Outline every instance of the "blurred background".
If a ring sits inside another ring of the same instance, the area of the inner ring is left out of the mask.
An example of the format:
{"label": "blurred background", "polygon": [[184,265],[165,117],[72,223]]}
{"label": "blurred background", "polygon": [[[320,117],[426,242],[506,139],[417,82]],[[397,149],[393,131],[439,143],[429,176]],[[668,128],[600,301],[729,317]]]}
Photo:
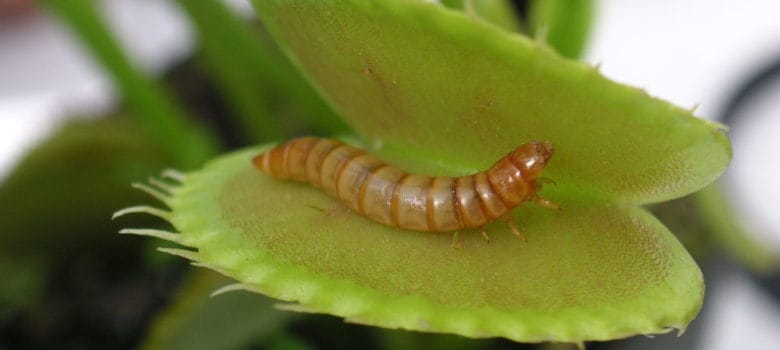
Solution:
{"label": "blurred background", "polygon": [[[93,2],[96,7],[21,0],[0,0],[0,276],[0,349],[109,347],[116,348],[334,348],[357,347],[392,348],[568,348],[554,345],[523,345],[501,340],[470,340],[454,336],[383,330],[347,324],[335,317],[300,315],[273,310],[273,300],[241,291],[210,299],[209,293],[229,281],[211,272],[189,267],[185,262],[154,251],[167,243],[114,234],[122,227],[166,225],[151,219],[123,218],[121,222],[110,222],[112,210],[148,201],[128,186],[168,167],[187,169],[220,152],[251,144],[303,134],[335,135],[349,130],[285,60],[256,19],[247,0],[216,1],[112,0]],[[780,341],[780,275],[776,260],[780,253],[780,101],[780,2],[770,0],[724,1],[686,0],[603,0],[592,3],[581,59],[600,66],[602,74],[684,107],[696,108],[696,116],[729,124],[735,155],[730,167],[718,183],[700,193],[651,208],[683,242],[702,267],[707,287],[704,308],[683,337],[668,335],[589,344],[592,349],[776,349]],[[525,20],[534,1],[512,1],[515,14]],[[203,138],[198,147],[188,147],[192,138]]]}

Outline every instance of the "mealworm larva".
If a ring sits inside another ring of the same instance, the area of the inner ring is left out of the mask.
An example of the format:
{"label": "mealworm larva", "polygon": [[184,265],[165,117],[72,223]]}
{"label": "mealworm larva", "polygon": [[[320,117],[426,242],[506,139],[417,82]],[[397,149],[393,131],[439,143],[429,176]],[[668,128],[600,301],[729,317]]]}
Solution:
{"label": "mealworm larva", "polygon": [[462,177],[432,176],[409,174],[385,163],[364,151],[335,140],[310,137],[304,137],[291,140],[253,158],[254,165],[261,171],[277,179],[286,179],[311,183],[337,198],[350,208],[380,223],[403,229],[431,232],[444,232],[472,228],[480,228],[492,220],[507,216],[514,207],[525,201],[533,201],[543,206],[558,208],[555,204],[536,195],[547,180],[538,177],[553,154],[553,148],[549,142],[531,142],[521,145],[498,161],[488,170]]}

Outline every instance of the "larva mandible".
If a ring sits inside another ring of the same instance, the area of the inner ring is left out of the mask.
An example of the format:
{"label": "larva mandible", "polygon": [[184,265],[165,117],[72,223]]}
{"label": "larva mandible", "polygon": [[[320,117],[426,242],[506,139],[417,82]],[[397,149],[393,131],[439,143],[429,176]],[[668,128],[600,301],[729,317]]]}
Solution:
{"label": "larva mandible", "polygon": [[[533,201],[541,205],[554,208],[558,205],[536,195],[547,180],[538,177],[553,154],[553,148],[549,142],[531,142],[523,144],[499,160],[488,170],[462,177],[430,176],[409,174],[385,163],[364,151],[335,140],[312,137],[304,137],[291,140],[254,157],[252,162],[261,171],[277,179],[287,179],[311,183],[337,198],[350,208],[382,224],[409,230],[432,232],[445,232],[471,228],[480,228],[491,221],[501,217],[507,218],[512,208],[526,201]],[[514,233],[519,235],[515,227],[509,224]]]}

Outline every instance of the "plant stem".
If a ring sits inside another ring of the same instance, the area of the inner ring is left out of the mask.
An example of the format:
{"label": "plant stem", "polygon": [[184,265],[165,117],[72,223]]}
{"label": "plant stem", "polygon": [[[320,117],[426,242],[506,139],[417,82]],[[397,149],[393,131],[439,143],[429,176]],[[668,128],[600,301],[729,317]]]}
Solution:
{"label": "plant stem", "polygon": [[192,123],[183,110],[173,102],[166,90],[135,68],[112,36],[106,24],[98,14],[92,0],[49,0],[43,2],[69,25],[74,32],[109,73],[132,112],[131,114],[146,133],[166,151],[183,167],[195,167],[216,153],[217,147],[213,136],[204,128]]}

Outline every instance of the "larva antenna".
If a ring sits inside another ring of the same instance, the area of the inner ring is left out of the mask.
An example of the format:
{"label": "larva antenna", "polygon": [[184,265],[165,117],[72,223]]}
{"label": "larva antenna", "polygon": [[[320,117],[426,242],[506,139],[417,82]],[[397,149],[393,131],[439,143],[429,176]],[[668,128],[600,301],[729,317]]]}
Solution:
{"label": "larva antenna", "polygon": [[162,219],[168,221],[170,216],[170,212],[157,208],[149,206],[143,205],[134,206],[121,209],[112,214],[112,220],[125,215],[135,213],[142,213],[151,215]]}
{"label": "larva antenna", "polygon": [[119,231],[120,234],[129,234],[154,237],[177,243],[180,243],[181,239],[181,235],[176,233],[171,232],[162,230],[152,229],[127,228]]}

